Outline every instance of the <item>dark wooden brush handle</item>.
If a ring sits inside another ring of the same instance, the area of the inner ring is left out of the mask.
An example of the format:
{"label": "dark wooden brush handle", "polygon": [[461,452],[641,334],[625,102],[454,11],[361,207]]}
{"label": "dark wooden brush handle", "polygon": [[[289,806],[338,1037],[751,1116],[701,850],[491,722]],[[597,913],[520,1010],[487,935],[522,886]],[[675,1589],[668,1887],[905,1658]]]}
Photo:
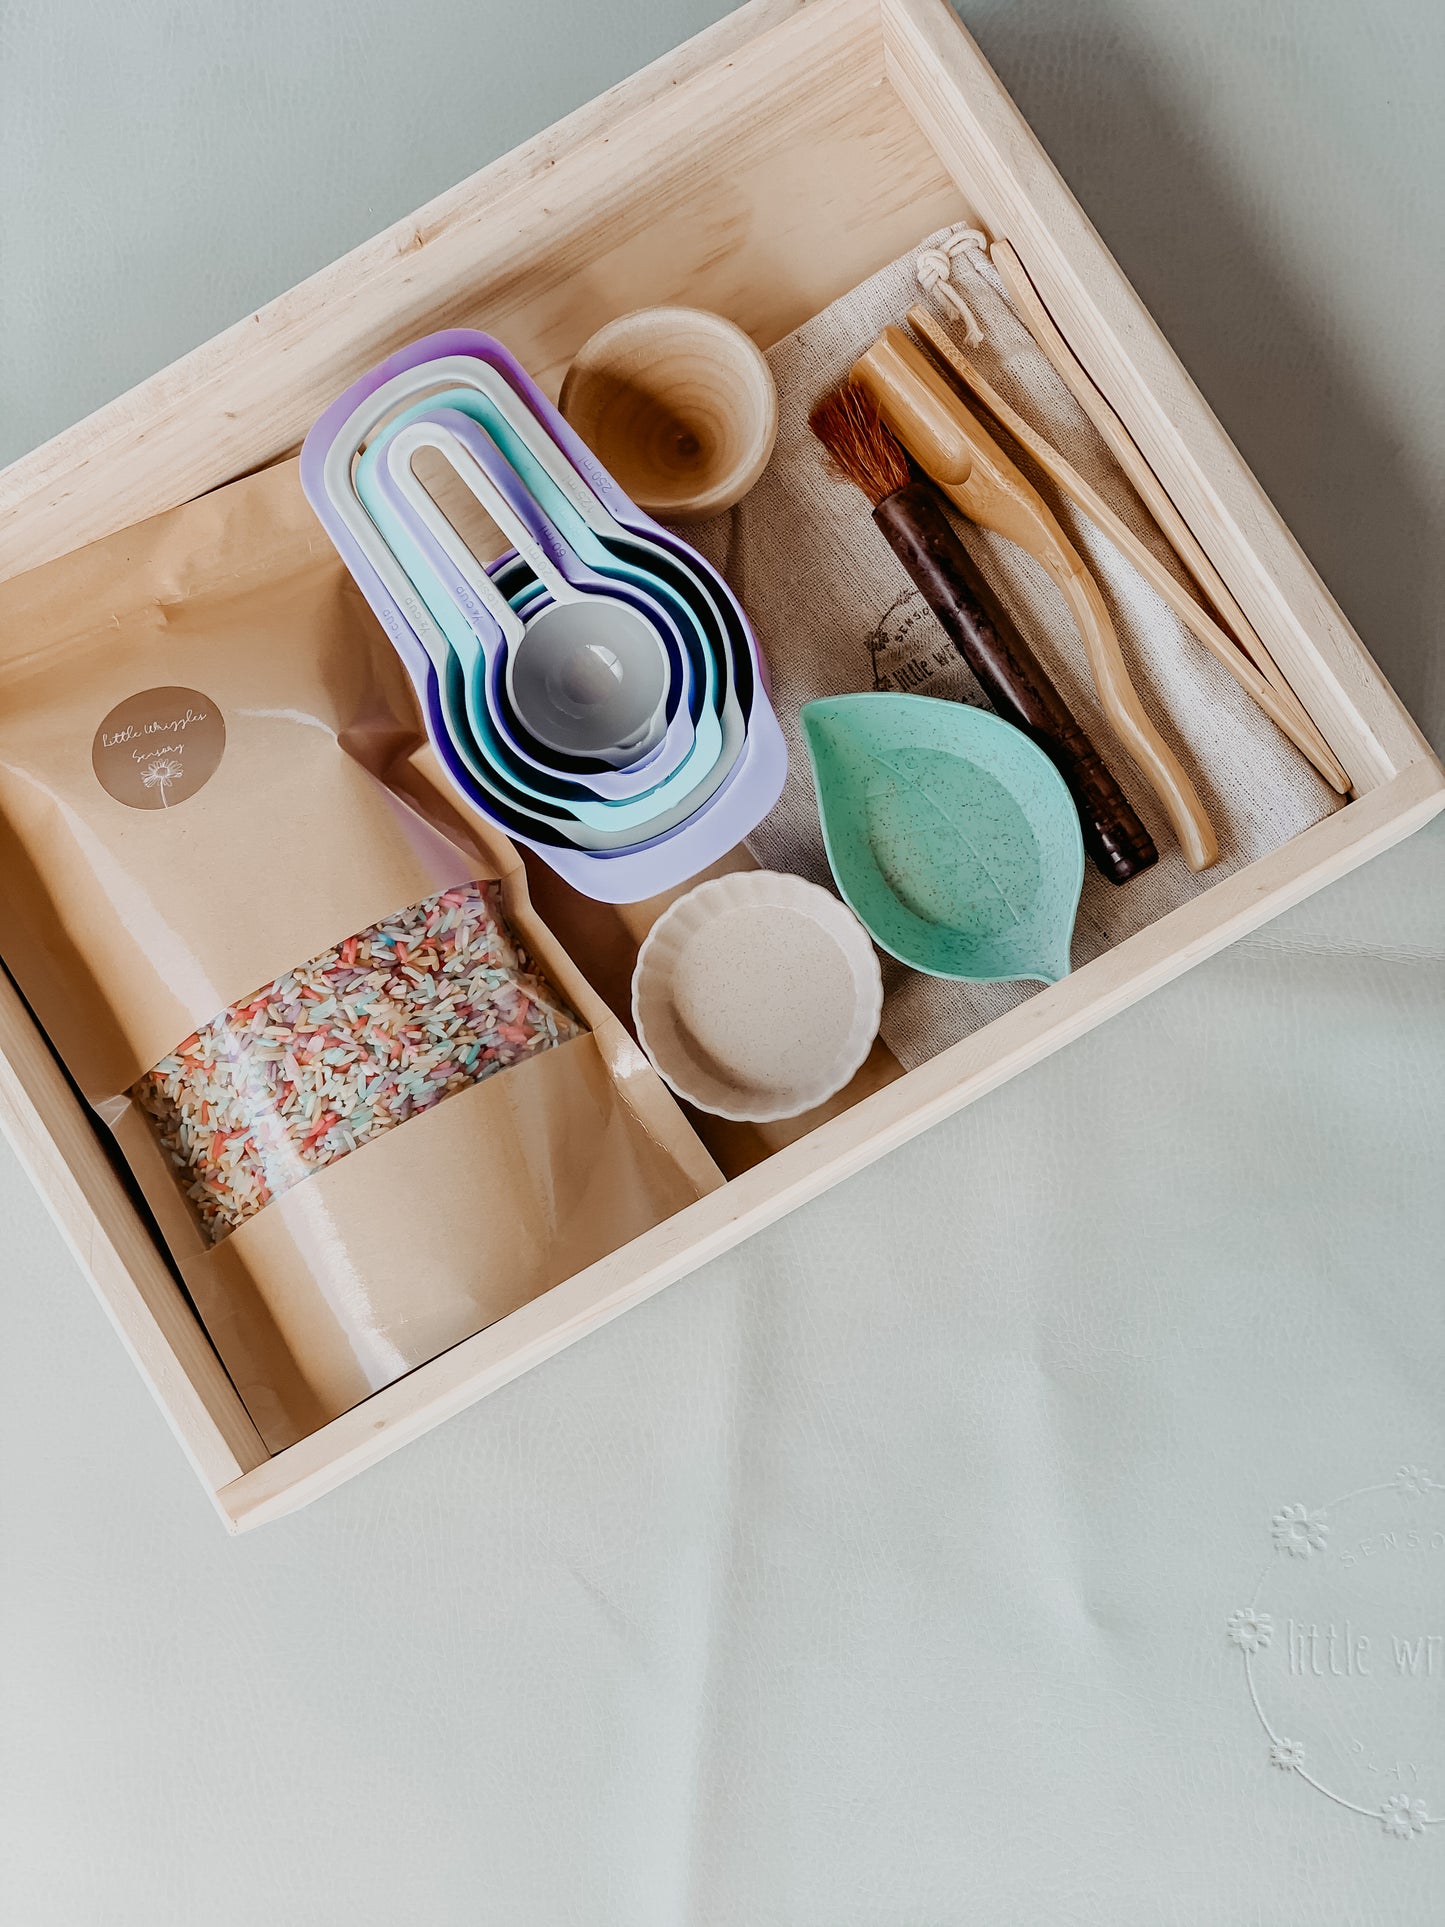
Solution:
{"label": "dark wooden brush handle", "polygon": [[1000,716],[1024,730],[1060,769],[1079,810],[1086,847],[1103,874],[1120,884],[1157,861],[1158,853],[1147,830],[1020,633],[995,601],[948,519],[941,497],[931,483],[915,481],[882,500],[873,517]]}

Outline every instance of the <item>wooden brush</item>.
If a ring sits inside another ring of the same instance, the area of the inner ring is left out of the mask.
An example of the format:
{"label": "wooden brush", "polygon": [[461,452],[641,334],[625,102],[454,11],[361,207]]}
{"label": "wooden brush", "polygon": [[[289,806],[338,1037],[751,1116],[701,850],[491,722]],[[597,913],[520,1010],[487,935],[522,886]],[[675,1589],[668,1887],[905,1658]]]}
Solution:
{"label": "wooden brush", "polygon": [[882,419],[872,395],[851,380],[822,399],[808,418],[837,476],[856,485],[872,505],[873,518],[999,714],[1026,732],[1059,768],[1079,809],[1086,847],[1103,874],[1120,884],[1157,861],[1157,850],[1142,822],[1016,627],[995,602],[949,520],[938,488],[913,476],[903,449]]}
{"label": "wooden brush", "polygon": [[885,423],[920,470],[967,520],[1011,542],[1033,557],[1054,581],[1077,627],[1106,724],[1163,807],[1189,869],[1200,872],[1218,860],[1218,842],[1204,805],[1182,760],[1145,709],[1124,658],[1107,605],[1091,573],[1042,497],[915,341],[891,323],[853,365],[849,377],[870,392]]}

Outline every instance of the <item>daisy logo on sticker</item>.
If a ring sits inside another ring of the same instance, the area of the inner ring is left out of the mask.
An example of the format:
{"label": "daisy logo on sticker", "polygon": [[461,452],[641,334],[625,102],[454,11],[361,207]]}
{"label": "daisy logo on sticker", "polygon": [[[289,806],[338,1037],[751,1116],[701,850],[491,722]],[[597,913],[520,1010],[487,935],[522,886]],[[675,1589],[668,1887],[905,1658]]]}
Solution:
{"label": "daisy logo on sticker", "polygon": [[217,705],[200,691],[180,686],[162,686],[129,696],[106,713],[92,741],[92,767],[97,780],[114,800],[134,810],[168,810],[192,796],[208,782],[221,761],[226,741],[225,725]]}

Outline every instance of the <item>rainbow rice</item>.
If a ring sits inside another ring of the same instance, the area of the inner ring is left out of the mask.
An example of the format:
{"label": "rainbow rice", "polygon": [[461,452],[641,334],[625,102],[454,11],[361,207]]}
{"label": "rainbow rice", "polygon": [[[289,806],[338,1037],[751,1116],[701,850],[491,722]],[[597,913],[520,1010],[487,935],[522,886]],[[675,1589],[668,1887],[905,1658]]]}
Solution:
{"label": "rainbow rice", "polygon": [[580,1033],[582,1026],[532,966],[505,922],[498,885],[487,881],[448,889],[363,930],[226,1009],[183,1042],[134,1086],[131,1095],[152,1117],[208,1236],[216,1242],[303,1179],[448,1096]]}

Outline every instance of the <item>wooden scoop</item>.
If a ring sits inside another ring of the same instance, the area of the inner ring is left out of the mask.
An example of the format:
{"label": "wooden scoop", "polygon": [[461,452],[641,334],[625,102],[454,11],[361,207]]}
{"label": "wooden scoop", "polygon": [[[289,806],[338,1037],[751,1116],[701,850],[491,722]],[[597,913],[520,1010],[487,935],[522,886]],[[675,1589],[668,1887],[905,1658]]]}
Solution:
{"label": "wooden scoop", "polygon": [[1021,547],[1043,565],[1065,597],[1084,644],[1094,682],[1113,729],[1164,806],[1191,871],[1202,871],[1218,860],[1218,844],[1203,805],[1180,762],[1152,725],[1129,677],[1106,606],[1094,580],[1044,501],[946,381],[924,351],[899,328],[890,324],[853,367],[851,376],[871,393],[886,423],[916,462],[966,517]]}

